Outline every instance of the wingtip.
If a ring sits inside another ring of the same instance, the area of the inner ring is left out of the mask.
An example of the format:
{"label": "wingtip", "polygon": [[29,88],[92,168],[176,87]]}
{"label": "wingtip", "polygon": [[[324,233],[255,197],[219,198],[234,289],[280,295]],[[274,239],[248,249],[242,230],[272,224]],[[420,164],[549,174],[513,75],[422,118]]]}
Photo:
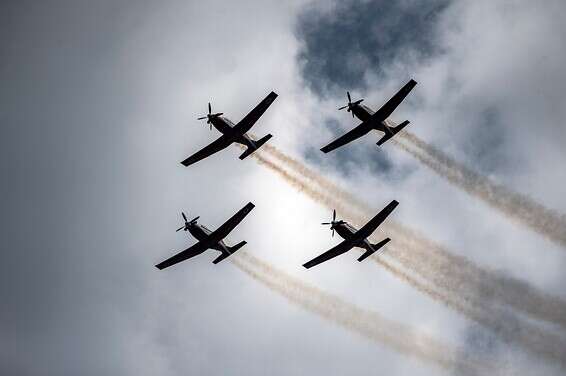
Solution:
{"label": "wingtip", "polygon": [[382,139],[381,139],[375,144],[379,147],[380,147],[392,137],[383,136]]}
{"label": "wingtip", "polygon": [[307,262],[302,265],[304,268],[309,269],[319,264],[320,263],[316,263],[312,262],[315,260],[311,260]]}

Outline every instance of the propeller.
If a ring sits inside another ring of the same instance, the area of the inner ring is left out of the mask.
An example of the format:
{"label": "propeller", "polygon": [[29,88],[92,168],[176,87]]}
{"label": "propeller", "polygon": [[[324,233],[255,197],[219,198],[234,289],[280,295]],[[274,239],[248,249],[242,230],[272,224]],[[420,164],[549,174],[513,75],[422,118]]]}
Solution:
{"label": "propeller", "polygon": [[347,105],[341,107],[337,110],[342,110],[347,108],[348,113],[349,112],[352,112],[352,117],[354,117],[354,113],[351,111],[353,107],[354,106],[359,104],[364,100],[362,99],[358,100],[354,102],[351,101],[351,97],[349,91],[347,91],[348,102]]}
{"label": "propeller", "polygon": [[212,125],[211,121],[213,117],[214,118],[223,115],[223,113],[212,113],[211,107],[211,103],[209,101],[208,106],[208,114],[204,116],[196,118],[198,119],[196,120],[202,120],[207,119],[207,124],[211,125],[210,126],[210,130],[212,129]]}
{"label": "propeller", "polygon": [[320,224],[324,225],[328,225],[332,226],[330,228],[332,231],[332,237],[334,237],[335,228],[336,226],[341,224],[345,224],[346,222],[342,220],[336,221],[336,211],[334,208],[333,213],[332,222],[324,222]]}
{"label": "propeller", "polygon": [[184,212],[181,212],[183,218],[185,222],[183,226],[177,229],[176,232],[183,230],[187,231],[191,225],[193,225],[197,223],[197,220],[201,217],[199,216],[196,217],[190,221],[189,222]]}

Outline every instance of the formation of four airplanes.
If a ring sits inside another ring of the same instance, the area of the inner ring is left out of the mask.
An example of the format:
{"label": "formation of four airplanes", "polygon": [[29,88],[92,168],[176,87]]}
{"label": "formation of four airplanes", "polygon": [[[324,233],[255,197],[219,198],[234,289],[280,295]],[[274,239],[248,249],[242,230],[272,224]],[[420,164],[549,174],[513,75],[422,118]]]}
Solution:
{"label": "formation of four airplanes", "polygon": [[[271,133],[258,140],[254,140],[246,134],[278,96],[272,92],[237,124],[222,116],[224,113],[213,113],[209,102],[207,115],[199,118],[200,121],[206,119],[212,130],[212,126],[222,133],[221,137],[181,162],[185,167],[193,164],[235,143],[243,144],[247,148],[239,158],[244,159],[258,149],[271,138]],[[387,124],[387,119],[414,87],[418,83],[411,79],[394,96],[375,112],[361,103],[363,99],[352,102],[348,92],[348,105],[341,107],[363,122],[359,125],[322,148],[322,152],[327,153],[367,134],[372,130],[382,131],[384,135],[376,144],[380,146],[408,125],[410,121],[405,121],[394,127]],[[209,249],[217,250],[221,253],[212,263],[216,264],[225,259],[246,244],[245,240],[233,246],[226,245],[223,239],[232,231],[255,206],[250,202],[214,231],[197,222],[199,216],[189,221],[184,213],[182,213],[185,224],[176,231],[188,231],[198,242],[185,250],[176,254],[155,266],[161,270],[198,255]],[[333,236],[335,231],[344,239],[341,243],[304,264],[304,268],[310,268],[346,252],[355,247],[362,248],[366,250],[357,260],[362,261],[382,248],[391,238],[387,238],[373,245],[367,239],[397,206],[398,202],[393,200],[373,218],[358,230],[343,220],[336,220],[336,213],[334,209],[332,221],[322,225],[330,225]]]}

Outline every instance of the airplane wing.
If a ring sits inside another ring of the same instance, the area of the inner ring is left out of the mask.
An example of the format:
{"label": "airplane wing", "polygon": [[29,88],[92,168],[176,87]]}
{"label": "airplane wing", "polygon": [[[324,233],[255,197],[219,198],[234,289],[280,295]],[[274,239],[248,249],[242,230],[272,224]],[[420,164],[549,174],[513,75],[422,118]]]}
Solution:
{"label": "airplane wing", "polygon": [[[359,240],[367,238],[387,217],[395,208],[398,204],[397,200],[393,200],[364,226],[354,234],[353,238],[349,240],[345,240],[328,251],[307,262],[303,266],[308,269],[319,264],[344,253],[350,250]],[[387,242],[378,246],[379,247]]]}
{"label": "airplane wing", "polygon": [[416,85],[418,83],[412,79],[406,84],[391,98],[377,111],[373,114],[371,120],[376,121],[382,121],[389,117],[392,113],[399,105]]}
{"label": "airplane wing", "polygon": [[212,240],[213,242],[217,242],[225,238],[243,219],[255,206],[253,203],[249,202],[248,204],[241,209],[223,224],[216,230],[210,234],[208,239]]}
{"label": "airplane wing", "polygon": [[273,91],[265,97],[261,102],[244,117],[233,129],[234,132],[241,134],[245,133],[251,129],[251,128],[263,114],[272,103],[276,99],[278,95]]}
{"label": "airplane wing", "polygon": [[393,200],[383,209],[359,230],[353,236],[358,239],[364,239],[371,235],[375,230],[387,217],[396,207],[399,203],[395,200]]}
{"label": "airplane wing", "polygon": [[327,251],[302,265],[307,269],[317,265],[330,259],[340,255],[348,251],[354,247],[354,243],[348,240],[345,240],[340,243],[334,247]]}
{"label": "airplane wing", "polygon": [[364,122],[359,125],[330,143],[319,150],[327,153],[348,143],[367,134],[372,128],[368,127],[366,122]]}
{"label": "airplane wing", "polygon": [[178,263],[186,260],[202,253],[209,248],[211,242],[207,240],[197,243],[183,251],[175,255],[156,265],[157,268],[161,270],[174,265]]}
{"label": "airplane wing", "polygon": [[184,166],[188,166],[197,162],[225,148],[230,145],[233,141],[232,139],[224,135],[213,142],[197,152],[187,158],[181,162]]}

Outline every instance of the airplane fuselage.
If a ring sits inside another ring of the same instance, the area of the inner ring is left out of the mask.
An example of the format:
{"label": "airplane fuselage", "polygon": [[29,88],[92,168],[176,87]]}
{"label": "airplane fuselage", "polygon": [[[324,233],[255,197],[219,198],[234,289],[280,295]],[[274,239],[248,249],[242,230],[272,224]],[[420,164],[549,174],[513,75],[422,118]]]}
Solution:
{"label": "airplane fuselage", "polygon": [[[212,231],[204,226],[197,223],[190,225],[184,230],[189,232],[193,237],[199,241],[203,241],[208,238]],[[229,250],[223,240],[220,241],[211,247],[211,248],[221,252],[226,252]]]}
{"label": "airplane fuselage", "polygon": [[[342,224],[338,224],[333,227],[334,229],[338,234],[340,236],[344,239],[347,240],[351,239],[353,236],[357,231],[355,228],[347,223],[340,223]],[[371,250],[369,241],[367,239],[363,239],[363,240],[359,242],[356,246],[356,247],[363,248],[367,250]]]}
{"label": "airplane fuselage", "polygon": [[[222,116],[212,117],[211,122],[215,129],[216,129],[220,132],[225,135],[231,135],[235,126],[233,122],[227,118]],[[255,148],[254,142],[246,133],[239,135],[233,141],[248,147]]]}
{"label": "airplane fuselage", "polygon": [[356,104],[351,107],[351,110],[353,113],[359,120],[364,121],[368,120],[374,113],[375,112],[368,107],[364,105],[360,104]]}
{"label": "airplane fuselage", "polygon": [[[371,117],[375,112],[368,107],[362,104],[355,104],[351,106],[351,111],[360,121],[364,122],[371,118]],[[385,119],[376,124],[372,124],[374,129],[384,132],[388,126],[385,122]]]}

